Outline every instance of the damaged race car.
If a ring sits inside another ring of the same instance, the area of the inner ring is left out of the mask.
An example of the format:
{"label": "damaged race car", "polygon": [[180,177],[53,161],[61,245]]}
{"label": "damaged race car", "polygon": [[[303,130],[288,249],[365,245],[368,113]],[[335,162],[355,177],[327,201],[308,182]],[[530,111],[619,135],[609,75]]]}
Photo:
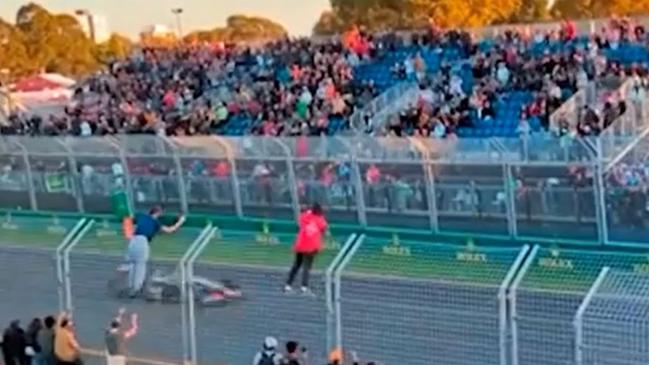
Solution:
{"label": "damaged race car", "polygon": [[[217,281],[198,276],[194,276],[192,284],[193,293],[196,302],[203,306],[219,306],[224,305],[233,300],[239,300],[244,297],[240,288],[229,281]],[[151,302],[174,303],[180,302],[181,296],[181,277],[177,270],[171,274],[165,275],[160,271],[156,269],[147,279],[142,290],[141,295],[145,300]],[[128,280],[130,264],[123,264],[118,267],[116,271],[116,276],[108,281],[108,292],[110,296],[118,298],[127,298],[129,295],[129,289]]]}

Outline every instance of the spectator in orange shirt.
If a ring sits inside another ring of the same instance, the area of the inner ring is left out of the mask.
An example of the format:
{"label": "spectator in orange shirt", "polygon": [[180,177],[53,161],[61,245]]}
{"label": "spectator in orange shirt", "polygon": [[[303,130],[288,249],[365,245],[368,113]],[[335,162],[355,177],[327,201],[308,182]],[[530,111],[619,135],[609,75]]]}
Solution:
{"label": "spectator in orange shirt", "polygon": [[83,362],[80,356],[81,349],[75,337],[73,321],[64,312],[59,315],[55,329],[54,348],[55,357],[58,362],[58,365],[83,365]]}

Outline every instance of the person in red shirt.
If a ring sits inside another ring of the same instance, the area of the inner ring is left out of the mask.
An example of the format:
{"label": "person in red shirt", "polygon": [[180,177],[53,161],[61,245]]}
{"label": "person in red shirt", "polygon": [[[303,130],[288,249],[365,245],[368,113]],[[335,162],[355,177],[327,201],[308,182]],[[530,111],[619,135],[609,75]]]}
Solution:
{"label": "person in red shirt", "polygon": [[315,257],[322,250],[322,239],[327,227],[327,222],[323,214],[321,206],[316,202],[310,209],[303,212],[299,218],[299,231],[293,248],[295,255],[294,262],[289,273],[285,288],[285,292],[292,292],[292,284],[300,268],[302,268],[302,284],[301,291],[304,293],[310,293],[308,286],[310,271],[313,265]]}

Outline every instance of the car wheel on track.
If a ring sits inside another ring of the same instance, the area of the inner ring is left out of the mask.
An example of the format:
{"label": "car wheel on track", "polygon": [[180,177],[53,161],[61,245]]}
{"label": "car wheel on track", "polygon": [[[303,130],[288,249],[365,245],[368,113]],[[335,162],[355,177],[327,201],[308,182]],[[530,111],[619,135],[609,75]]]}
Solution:
{"label": "car wheel on track", "polygon": [[170,285],[166,286],[162,289],[161,298],[164,303],[177,303],[180,299],[180,294],[181,296],[180,290],[181,289],[176,286],[168,286]]}

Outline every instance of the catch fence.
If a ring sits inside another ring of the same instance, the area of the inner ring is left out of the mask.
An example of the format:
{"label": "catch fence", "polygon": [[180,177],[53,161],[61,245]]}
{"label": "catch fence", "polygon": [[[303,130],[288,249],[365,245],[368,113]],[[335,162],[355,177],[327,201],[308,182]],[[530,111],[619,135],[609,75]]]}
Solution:
{"label": "catch fence", "polygon": [[362,358],[371,358],[386,364],[406,363],[415,365],[435,363],[454,364],[505,364],[507,357],[507,313],[506,292],[515,273],[530,248],[480,248],[469,245],[465,247],[424,242],[402,242],[395,235],[391,242],[369,239],[357,244],[341,264],[341,273],[337,278],[339,309],[341,316],[339,346],[357,351]]}
{"label": "catch fence", "polygon": [[634,266],[635,271],[623,271],[612,269],[608,267],[602,269],[597,281],[592,285],[588,295],[583,301],[579,311],[575,317],[575,365],[592,364],[610,365],[635,364],[646,364],[649,360],[649,323],[648,319],[649,307],[649,276],[647,272],[649,260]]}
{"label": "catch fence", "polygon": [[[161,303],[119,299],[106,290],[126,246],[119,224],[103,220],[31,219],[12,215],[1,227],[3,233],[14,232],[0,241],[0,283],[6,299],[1,307],[6,316],[22,318],[51,313],[58,307],[72,312],[81,345],[95,355],[103,353],[103,330],[120,307],[140,314],[142,332],[129,343],[129,355],[142,363],[205,364],[248,364],[265,336],[272,335],[281,341],[298,340],[307,348],[313,361],[323,360],[330,349],[342,348],[348,356],[353,350],[363,358],[388,363],[423,364],[433,362],[462,365],[487,364],[511,365],[620,364],[643,364],[646,360],[648,263],[646,254],[533,247],[485,247],[472,244],[455,245],[409,240],[395,236],[389,239],[359,235],[327,237],[327,248],[319,257],[312,281],[315,297],[281,292],[291,260],[291,234],[221,230],[207,222],[203,228],[185,228],[177,234],[155,240],[151,268],[179,272],[180,303]],[[230,279],[242,289],[245,298],[214,307],[203,307],[188,285],[201,277],[213,280]]]}
{"label": "catch fence", "polygon": [[633,272],[646,263],[646,255],[617,252],[605,252],[582,250],[563,250],[557,247],[551,248],[541,248],[537,246],[531,252],[513,282],[510,293],[512,348],[512,365],[557,365],[572,364],[574,360],[575,331],[573,321],[581,303],[587,295],[591,286],[597,279],[599,273],[605,267],[612,267],[620,270]]}
{"label": "catch fence", "polygon": [[[631,156],[639,156],[635,163],[644,164],[643,134],[638,134],[631,147],[620,150],[620,155],[601,160],[594,145],[583,139],[561,140],[540,135],[522,139],[448,140],[350,137],[297,138],[293,139],[251,137],[223,138],[215,136],[167,138],[151,136],[126,136],[99,138],[54,138],[4,137],[0,147],[0,208],[43,211],[95,213],[112,213],[114,192],[124,191],[132,208],[142,210],[161,203],[170,211],[211,214],[217,212],[238,217],[293,220],[303,206],[318,202],[324,205],[330,222],[396,229],[410,229],[451,235],[471,233],[476,237],[545,241],[616,243],[648,243],[640,222],[647,222],[647,215],[626,215],[625,195],[611,195],[611,171]],[[639,221],[627,228],[615,223],[618,216]]]}

